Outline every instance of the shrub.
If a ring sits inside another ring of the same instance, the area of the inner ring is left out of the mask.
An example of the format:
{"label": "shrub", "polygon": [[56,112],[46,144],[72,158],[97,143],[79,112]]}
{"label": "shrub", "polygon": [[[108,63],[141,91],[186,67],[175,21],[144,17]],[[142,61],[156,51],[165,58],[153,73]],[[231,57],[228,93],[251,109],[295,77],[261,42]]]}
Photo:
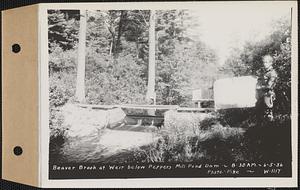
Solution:
{"label": "shrub", "polygon": [[64,121],[64,117],[62,113],[61,108],[68,102],[73,100],[75,92],[75,75],[74,71],[70,70],[71,71],[65,70],[50,72],[49,79],[49,114],[50,143],[50,151],[57,153],[62,145],[65,141],[67,137],[66,135],[67,127],[63,125]]}
{"label": "shrub", "polygon": [[49,80],[49,95],[50,107],[57,107],[62,106],[70,100],[74,99],[75,91],[75,85],[76,76],[74,72],[57,72],[50,75]]}
{"label": "shrub", "polygon": [[51,74],[56,72],[74,70],[76,67],[76,63],[77,53],[78,52],[73,49],[64,51],[59,45],[55,43],[51,43],[50,47],[49,62],[49,71]]}
{"label": "shrub", "polygon": [[232,109],[227,109],[219,110],[217,116],[219,122],[223,125],[227,125],[231,127],[236,127],[247,128],[258,125],[257,124],[257,121],[258,113],[256,109],[257,108],[230,108]]}
{"label": "shrub", "polygon": [[171,110],[165,113],[164,125],[166,130],[175,134],[198,134],[200,125],[199,127],[200,122],[208,118],[212,118],[212,115],[204,113],[195,113],[179,112]]}
{"label": "shrub", "polygon": [[173,111],[168,111],[166,114],[165,127],[160,131],[161,137],[157,143],[153,144],[145,149],[136,151],[135,155],[137,160],[141,160],[144,162],[179,162],[202,161],[208,160],[213,161],[230,161],[243,159],[243,155],[241,153],[241,146],[243,138],[244,130],[240,128],[232,128],[227,126],[225,127],[219,123],[218,118],[212,114],[180,113]]}
{"label": "shrub", "polygon": [[119,57],[114,59],[110,55],[105,55],[100,57],[98,56],[89,57],[88,60],[89,60],[86,66],[86,89],[87,99],[88,103],[99,104],[107,104],[130,103],[143,103],[146,92],[146,81],[141,77],[142,73],[141,70],[142,65],[139,65],[137,61],[130,55],[119,55]]}
{"label": "shrub", "polygon": [[66,139],[66,131],[68,130],[64,125],[63,127],[63,122],[64,118],[62,113],[59,109],[51,107],[50,108],[50,117],[49,121],[50,135],[50,142],[49,147],[50,155],[49,159],[57,159],[55,158],[59,157],[59,153],[62,146],[65,143]]}
{"label": "shrub", "polygon": [[244,136],[244,141],[246,152],[245,150],[247,160],[255,160],[253,161],[264,160],[266,161],[271,160],[275,160],[279,161],[286,160],[291,160],[291,140],[290,142],[291,136],[291,121],[289,117],[281,118],[283,117],[275,117],[275,122],[269,122],[267,125],[261,126],[252,127],[247,130]]}

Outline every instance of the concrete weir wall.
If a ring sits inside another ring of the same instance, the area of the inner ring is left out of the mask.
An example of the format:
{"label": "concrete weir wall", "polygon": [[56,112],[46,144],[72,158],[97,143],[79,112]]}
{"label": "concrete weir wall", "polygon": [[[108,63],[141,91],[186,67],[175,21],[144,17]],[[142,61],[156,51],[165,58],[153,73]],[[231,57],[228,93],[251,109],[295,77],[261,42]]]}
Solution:
{"label": "concrete weir wall", "polygon": [[64,124],[68,129],[67,135],[70,137],[77,137],[91,135],[98,133],[101,129],[108,128],[112,128],[120,124],[124,121],[126,115],[121,108],[107,109],[108,110],[99,109],[83,108],[77,105],[72,104],[68,104],[63,107],[62,111],[64,118]]}

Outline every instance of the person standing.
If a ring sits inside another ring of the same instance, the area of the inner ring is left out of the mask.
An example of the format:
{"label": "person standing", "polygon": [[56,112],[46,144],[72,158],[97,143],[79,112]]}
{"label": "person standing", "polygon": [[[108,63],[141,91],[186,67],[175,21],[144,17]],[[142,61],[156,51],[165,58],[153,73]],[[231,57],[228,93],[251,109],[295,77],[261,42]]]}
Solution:
{"label": "person standing", "polygon": [[260,114],[262,114],[264,119],[271,121],[275,120],[274,119],[273,110],[273,103],[275,99],[275,93],[274,88],[276,84],[277,76],[278,78],[277,73],[273,67],[273,57],[270,55],[266,55],[262,57],[263,64],[263,68],[258,71],[259,78],[258,79],[258,89],[257,87],[258,93],[258,107],[261,111]]}

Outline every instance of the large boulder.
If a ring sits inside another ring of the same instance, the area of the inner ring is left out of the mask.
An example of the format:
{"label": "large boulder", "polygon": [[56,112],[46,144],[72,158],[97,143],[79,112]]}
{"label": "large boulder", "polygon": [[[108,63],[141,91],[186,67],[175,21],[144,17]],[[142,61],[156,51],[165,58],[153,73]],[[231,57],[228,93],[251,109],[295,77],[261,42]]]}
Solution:
{"label": "large boulder", "polygon": [[107,121],[108,123],[107,127],[110,128],[114,128],[118,126],[119,126],[124,123],[126,115],[122,109],[120,108],[113,108],[115,109],[111,109],[107,111]]}
{"label": "large boulder", "polygon": [[64,125],[68,128],[67,135],[70,137],[80,137],[85,136],[92,135],[96,133],[99,133],[107,127],[112,127],[116,126],[124,121],[126,114],[119,108],[107,110],[98,109],[84,108],[77,105],[71,104],[66,104],[62,110],[64,117]]}

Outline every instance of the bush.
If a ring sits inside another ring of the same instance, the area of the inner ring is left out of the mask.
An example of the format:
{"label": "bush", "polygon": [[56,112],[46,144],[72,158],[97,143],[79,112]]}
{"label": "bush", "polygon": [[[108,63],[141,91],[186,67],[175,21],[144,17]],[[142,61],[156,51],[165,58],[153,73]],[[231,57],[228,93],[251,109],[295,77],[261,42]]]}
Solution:
{"label": "bush", "polygon": [[141,68],[142,66],[130,55],[119,55],[119,57],[114,59],[111,56],[107,55],[100,57],[96,55],[90,55],[89,60],[86,66],[86,86],[87,102],[94,104],[107,104],[130,103],[143,103],[146,92],[146,83],[141,76],[142,75]]}
{"label": "bush", "polygon": [[50,74],[55,73],[53,72],[67,71],[74,70],[76,67],[76,63],[77,53],[78,52],[73,49],[64,51],[59,45],[55,43],[51,43],[50,46],[50,50],[48,51],[52,52],[49,54],[49,70]]}
{"label": "bush", "polygon": [[60,110],[54,109],[52,108],[50,112],[50,137],[52,138],[56,138],[60,136],[64,136],[65,132],[65,130],[61,130],[62,127],[63,129],[63,124],[64,118]]}
{"label": "bush", "polygon": [[51,160],[52,159],[56,160],[59,155],[60,150],[65,142],[67,137],[66,136],[66,132],[68,129],[64,126],[63,125],[64,118],[62,112],[58,109],[52,107],[52,109],[50,106],[50,117],[49,121],[50,135],[50,142],[49,147],[50,155],[49,159]]}
{"label": "bush", "polygon": [[176,134],[198,134],[199,130],[199,126],[201,129],[200,122],[208,118],[212,118],[213,116],[209,114],[203,113],[195,113],[179,112],[171,110],[172,111],[167,111],[165,114],[164,122],[165,130],[169,130],[167,131]]}
{"label": "bush", "polygon": [[174,111],[170,111],[166,113],[165,127],[160,131],[161,137],[158,142],[148,147],[144,150],[138,150],[135,154],[136,160],[144,162],[179,162],[202,161],[208,160],[211,161],[227,161],[240,160],[244,158],[241,154],[241,149],[244,131],[243,129],[239,128],[224,127],[218,122],[218,118],[214,115],[203,116],[205,114],[185,113],[178,113]]}
{"label": "bush", "polygon": [[226,126],[227,125],[231,127],[243,128],[247,129],[247,128],[255,126],[258,124],[257,121],[259,112],[257,112],[256,108],[230,108],[232,109],[227,109],[219,110],[218,113],[217,117],[221,124]]}
{"label": "bush", "polygon": [[281,118],[275,117],[275,122],[270,122],[266,125],[262,126],[258,125],[254,127],[249,128],[245,134],[244,139],[245,149],[246,149],[245,153],[247,160],[262,161],[262,160],[267,161],[272,160],[276,161],[291,160],[291,140],[290,142],[291,136],[291,121],[289,117]]}
{"label": "bush", "polygon": [[54,71],[55,69],[51,71],[49,77],[49,110],[50,116],[49,114],[50,142],[50,151],[57,152],[62,145],[65,141],[67,137],[66,135],[67,127],[63,125],[64,119],[61,109],[66,103],[74,99],[75,89],[75,74],[73,70],[66,70],[68,69],[58,71]]}

